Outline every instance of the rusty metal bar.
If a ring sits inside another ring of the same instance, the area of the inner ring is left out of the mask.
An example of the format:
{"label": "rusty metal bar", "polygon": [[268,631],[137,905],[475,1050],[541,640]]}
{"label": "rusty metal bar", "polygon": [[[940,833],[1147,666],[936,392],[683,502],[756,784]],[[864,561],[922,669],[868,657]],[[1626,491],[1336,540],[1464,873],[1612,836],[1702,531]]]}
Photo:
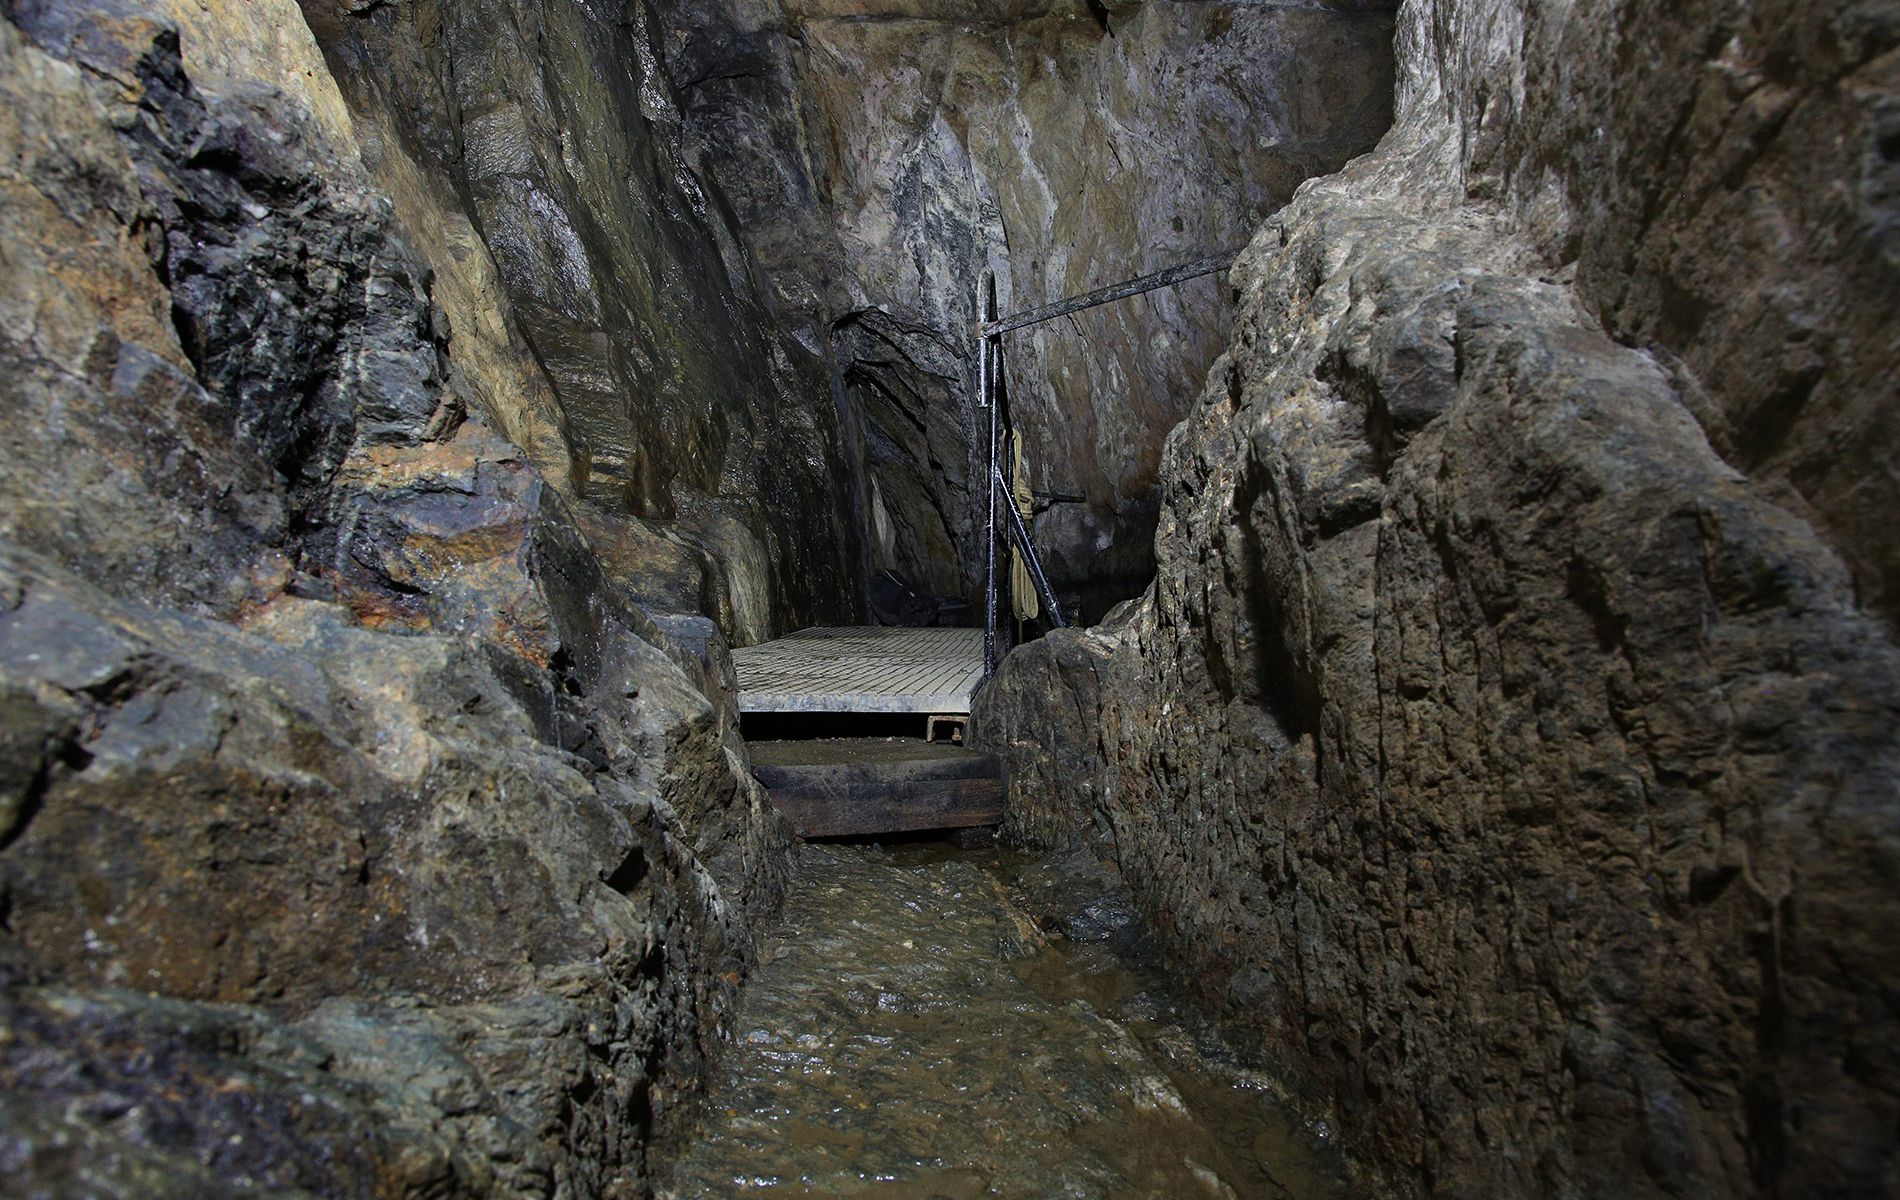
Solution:
{"label": "rusty metal bar", "polygon": [[994,305],[987,309],[988,315],[977,324],[976,333],[979,338],[989,338],[1077,312],[1219,272],[1231,265],[1240,250],[1231,250],[1193,262],[999,319],[994,314]]}

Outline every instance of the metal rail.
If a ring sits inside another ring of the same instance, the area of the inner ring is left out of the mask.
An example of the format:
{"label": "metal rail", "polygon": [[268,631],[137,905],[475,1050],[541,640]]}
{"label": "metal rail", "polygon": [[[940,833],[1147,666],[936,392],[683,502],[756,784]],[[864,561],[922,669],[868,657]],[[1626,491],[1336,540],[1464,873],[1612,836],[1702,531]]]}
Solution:
{"label": "metal rail", "polygon": [[1003,436],[1008,422],[1002,412],[1002,334],[1225,270],[1240,251],[1226,252],[999,319],[994,273],[984,272],[979,280],[977,336],[979,340],[978,404],[989,416],[989,483],[987,504],[984,663],[985,680],[995,671],[999,657],[1000,559],[1009,539],[999,537],[997,515],[999,506],[1008,514],[1009,528],[1053,626],[1060,628],[1067,624],[1020,513],[1002,466]]}
{"label": "metal rail", "polygon": [[[985,680],[994,672],[998,659],[998,596],[999,592],[997,518],[998,494],[993,484],[987,490],[984,668]],[[1001,427],[995,375],[1000,365],[998,339],[991,337],[981,339],[979,359],[979,405],[989,413],[988,450],[989,472],[993,479],[998,464]],[[997,310],[995,278],[986,271],[980,280],[979,311],[985,320],[994,320]]]}
{"label": "metal rail", "polygon": [[975,330],[979,338],[989,338],[1084,310],[1220,272],[1230,266],[1240,251],[1236,249],[1036,308],[1000,319],[995,316],[993,305]]}

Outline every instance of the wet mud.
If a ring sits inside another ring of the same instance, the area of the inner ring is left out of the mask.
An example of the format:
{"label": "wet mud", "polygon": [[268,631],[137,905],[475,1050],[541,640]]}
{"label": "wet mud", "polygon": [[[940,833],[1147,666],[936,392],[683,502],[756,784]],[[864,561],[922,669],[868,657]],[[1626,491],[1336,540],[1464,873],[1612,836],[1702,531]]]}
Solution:
{"label": "wet mud", "polygon": [[1241,1067],[1212,1030],[1196,1023],[1155,966],[1116,881],[1083,853],[1046,861],[999,851],[809,845],[800,849],[797,878],[741,1002],[738,1040],[717,1070],[700,1127],[662,1152],[674,1156],[665,1199],[739,1195],[892,1198],[1059,1197],[1089,1200],[1202,1197],[1327,1200],[1348,1195],[1347,1174],[1323,1127],[1302,1125],[1279,1102],[1265,1079]]}

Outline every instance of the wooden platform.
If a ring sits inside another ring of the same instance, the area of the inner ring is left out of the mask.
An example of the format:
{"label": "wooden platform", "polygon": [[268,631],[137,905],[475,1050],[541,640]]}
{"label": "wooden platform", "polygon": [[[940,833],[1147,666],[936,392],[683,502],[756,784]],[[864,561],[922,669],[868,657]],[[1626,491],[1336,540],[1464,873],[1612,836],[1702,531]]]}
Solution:
{"label": "wooden platform", "polygon": [[982,630],[973,628],[865,627],[810,628],[772,641],[734,651],[739,707],[743,713],[857,713],[967,715],[983,675]]}
{"label": "wooden platform", "polygon": [[1005,789],[1002,765],[996,757],[956,747],[904,739],[853,738],[751,743],[753,775],[765,786],[774,807],[786,815],[799,837],[866,835],[994,825],[1002,820]]}

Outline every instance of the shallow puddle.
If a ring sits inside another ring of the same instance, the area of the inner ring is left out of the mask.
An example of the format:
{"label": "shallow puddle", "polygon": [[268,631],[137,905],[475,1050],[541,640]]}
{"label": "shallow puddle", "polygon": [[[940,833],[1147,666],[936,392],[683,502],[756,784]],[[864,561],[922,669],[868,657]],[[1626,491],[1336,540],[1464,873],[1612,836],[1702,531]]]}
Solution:
{"label": "shallow puddle", "polygon": [[1147,968],[1124,900],[1109,879],[1082,856],[1049,863],[1005,853],[812,845],[800,848],[799,875],[740,1004],[738,1041],[716,1073],[698,1139],[681,1149],[663,1198],[760,1195],[888,1198],[1069,1197],[1084,1200],[1196,1197],[1318,1200],[1347,1194],[1345,1170],[1318,1130],[1303,1128],[1276,1102],[1264,1080],[1235,1065],[1211,1034],[1190,1024],[1160,976]]}

